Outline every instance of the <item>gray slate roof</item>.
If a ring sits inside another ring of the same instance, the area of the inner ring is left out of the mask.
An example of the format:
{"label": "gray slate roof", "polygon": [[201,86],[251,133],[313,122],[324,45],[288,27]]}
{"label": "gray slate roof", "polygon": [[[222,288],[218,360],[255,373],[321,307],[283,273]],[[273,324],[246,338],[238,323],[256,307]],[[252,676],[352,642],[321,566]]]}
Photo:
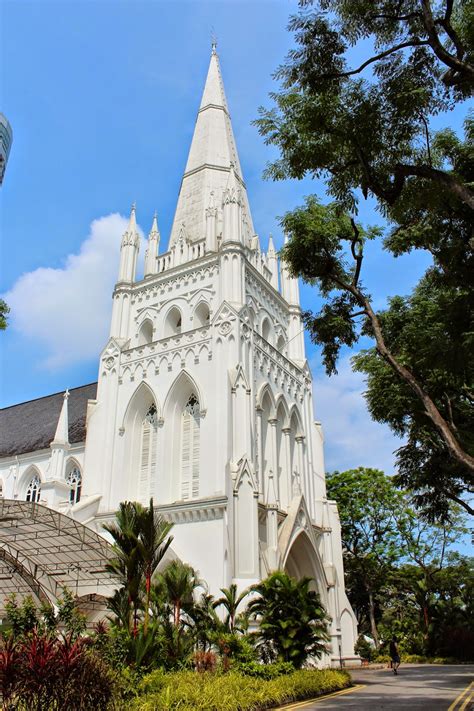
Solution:
{"label": "gray slate roof", "polygon": [[[54,437],[63,401],[63,391],[48,396],[11,406],[0,410],[0,457],[12,456],[42,449],[48,448]],[[68,405],[69,441],[72,444],[84,441],[86,433],[86,418],[87,400],[96,398],[97,382],[71,389]]]}

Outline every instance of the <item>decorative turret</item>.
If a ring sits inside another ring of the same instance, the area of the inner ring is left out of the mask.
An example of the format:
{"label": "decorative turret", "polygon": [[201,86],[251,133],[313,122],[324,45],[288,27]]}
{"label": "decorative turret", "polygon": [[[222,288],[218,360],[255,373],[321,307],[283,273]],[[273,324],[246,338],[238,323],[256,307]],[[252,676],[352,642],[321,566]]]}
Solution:
{"label": "decorative turret", "polygon": [[276,252],[274,246],[272,235],[270,234],[269,238],[267,254],[267,266],[271,273],[271,277],[270,282],[275,289],[278,290],[278,260]]}
{"label": "decorative turret", "polygon": [[68,415],[68,407],[69,391],[67,388],[63,396],[63,401],[54,439],[51,444],[51,446],[58,445],[69,445]]}
{"label": "decorative turret", "polygon": [[122,239],[118,282],[127,282],[131,283],[135,281],[137,261],[140,243],[140,240],[136,224],[136,206],[133,202],[131,210],[128,228],[125,232]]}
{"label": "decorative turret", "polygon": [[[304,337],[304,329],[301,316],[298,279],[290,275],[288,268],[284,260],[280,260],[280,269],[281,291],[283,298],[288,302],[290,314],[288,333],[288,356],[300,366],[305,362]],[[285,245],[289,239],[285,234]]]}
{"label": "decorative turret", "polygon": [[[289,305],[300,306],[299,291],[298,279],[293,277],[289,273],[288,268],[283,258],[280,263],[281,292],[283,297]],[[288,238],[285,234],[284,242],[286,246]]]}
{"label": "decorative turret", "polygon": [[144,277],[146,278],[157,273],[157,261],[160,239],[160,235],[157,222],[157,215],[155,211],[151,230],[148,237],[148,243],[145,255]]}

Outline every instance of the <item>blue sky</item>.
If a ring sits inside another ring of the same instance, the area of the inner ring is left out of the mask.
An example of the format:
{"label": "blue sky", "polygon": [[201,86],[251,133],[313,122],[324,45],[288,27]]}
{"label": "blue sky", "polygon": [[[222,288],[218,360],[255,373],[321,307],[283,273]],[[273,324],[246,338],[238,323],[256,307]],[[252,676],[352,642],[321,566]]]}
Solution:
{"label": "blue sky", "polygon": [[[256,228],[264,245],[272,232],[278,247],[282,242],[277,217],[302,202],[303,196],[313,192],[324,196],[323,185],[309,181],[263,182],[262,169],[275,153],[265,146],[252,122],[260,105],[269,105],[268,93],[277,87],[270,77],[293,43],[286,27],[289,15],[297,9],[291,0],[218,1],[62,0],[2,0],[1,5],[1,108],[13,126],[14,140],[1,196],[2,261],[0,289],[12,305],[11,324],[2,336],[2,406],[94,381],[97,377],[97,356],[108,335],[111,292],[117,269],[120,239],[132,200],[137,202],[137,219],[144,233],[149,231],[154,210],[158,210],[162,244],[166,245],[209,60],[211,32],[216,34],[228,101]],[[393,451],[399,444],[386,428],[370,421],[363,402],[363,379],[351,372],[348,352],[342,356],[339,376],[329,379],[324,375],[317,350],[308,342],[308,353],[314,372],[316,413],[325,428],[327,469],[372,466],[392,472]],[[377,306],[382,306],[389,294],[409,292],[427,263],[423,254],[393,260],[374,243],[366,256],[367,283]],[[361,217],[373,224],[380,221],[370,202],[361,205]],[[317,303],[310,288],[302,289],[303,306],[309,308]],[[449,117],[449,125],[461,126],[463,110]]]}

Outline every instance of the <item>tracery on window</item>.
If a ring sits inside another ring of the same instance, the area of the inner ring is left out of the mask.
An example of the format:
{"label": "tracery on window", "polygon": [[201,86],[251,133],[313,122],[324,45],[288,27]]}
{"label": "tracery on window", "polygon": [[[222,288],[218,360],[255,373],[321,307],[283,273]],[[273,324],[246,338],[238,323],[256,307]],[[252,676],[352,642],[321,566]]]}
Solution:
{"label": "tracery on window", "polygon": [[70,471],[66,481],[70,487],[69,502],[74,505],[80,501],[82,484],[82,477],[80,469],[76,465]]}
{"label": "tracery on window", "polygon": [[27,488],[26,495],[26,501],[35,503],[39,501],[41,490],[41,483],[39,478],[36,474],[31,480]]}
{"label": "tracery on window", "polygon": [[152,493],[155,479],[157,448],[157,427],[158,421],[156,404],[152,403],[146,413],[142,424],[141,449],[139,490],[138,495],[139,499],[142,503],[146,502]]}
{"label": "tracery on window", "polygon": [[155,425],[157,424],[157,410],[155,404],[153,403],[148,410],[145,416],[145,422]]}

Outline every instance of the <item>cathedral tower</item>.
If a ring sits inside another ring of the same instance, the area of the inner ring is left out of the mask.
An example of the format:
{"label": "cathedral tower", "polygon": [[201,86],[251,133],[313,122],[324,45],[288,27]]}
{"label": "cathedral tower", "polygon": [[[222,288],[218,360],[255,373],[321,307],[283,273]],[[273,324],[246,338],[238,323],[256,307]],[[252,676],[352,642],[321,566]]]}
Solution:
{"label": "cathedral tower", "polygon": [[351,657],[356,633],[355,619],[345,594],[337,506],[326,498],[322,431],[314,421],[311,376],[305,354],[298,284],[279,263],[271,236],[264,254],[254,229],[245,182],[236,147],[217,54],[214,46],[178,199],[167,252],[158,253],[160,237],[155,218],[148,240],[144,279],[137,280],[136,267],[139,244],[134,206],[121,245],[120,271],[114,292],[110,338],[101,355],[97,399],[89,402],[82,499],[90,501],[90,524],[100,530],[103,522],[113,516],[121,500],[154,501],[160,512],[174,523],[173,553],[196,568],[214,593],[234,582],[242,589],[266,576],[278,567],[297,577],[311,576],[332,619],[332,658]]}

